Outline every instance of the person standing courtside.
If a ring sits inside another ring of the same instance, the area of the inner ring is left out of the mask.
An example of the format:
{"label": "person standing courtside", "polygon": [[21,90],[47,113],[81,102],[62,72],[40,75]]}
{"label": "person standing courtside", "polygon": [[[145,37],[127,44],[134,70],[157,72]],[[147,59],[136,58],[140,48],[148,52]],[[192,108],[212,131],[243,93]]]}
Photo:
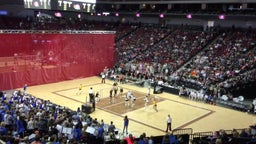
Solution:
{"label": "person standing courtside", "polygon": [[166,132],[173,130],[172,129],[172,125],[171,127],[172,123],[172,119],[169,114],[167,117],[167,125]]}
{"label": "person standing courtside", "polygon": [[26,83],[23,87],[23,90],[25,96],[27,93],[27,85]]}
{"label": "person standing courtside", "polygon": [[124,117],[124,121],[123,134],[125,131],[127,135],[128,134],[128,130],[129,120],[127,116]]}
{"label": "person standing courtside", "polygon": [[105,80],[106,76],[104,72],[103,72],[101,76],[102,80],[101,83],[105,83]]}
{"label": "person standing courtside", "polygon": [[91,104],[94,100],[94,94],[92,86],[89,91],[89,101]]}

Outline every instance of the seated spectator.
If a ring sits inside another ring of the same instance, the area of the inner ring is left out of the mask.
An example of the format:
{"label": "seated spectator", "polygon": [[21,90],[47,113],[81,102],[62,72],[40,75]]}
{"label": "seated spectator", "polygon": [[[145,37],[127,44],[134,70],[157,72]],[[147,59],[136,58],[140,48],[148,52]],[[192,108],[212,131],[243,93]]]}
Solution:
{"label": "seated spectator", "polygon": [[2,136],[7,135],[7,129],[5,127],[5,123],[3,122],[1,122],[0,127],[0,135]]}
{"label": "seated spectator", "polygon": [[227,143],[229,140],[227,133],[226,134],[225,130],[220,130],[220,138],[222,142],[223,143]]}
{"label": "seated spectator", "polygon": [[165,136],[164,134],[161,144],[170,144],[170,138],[168,134],[166,134]]}
{"label": "seated spectator", "polygon": [[145,136],[141,135],[140,136],[138,143],[139,144],[147,144],[147,142],[144,137]]}
{"label": "seated spectator", "polygon": [[223,144],[222,141],[222,139],[221,138],[217,138],[215,144]]}
{"label": "seated spectator", "polygon": [[40,136],[36,136],[35,141],[34,141],[30,144],[42,144]]}
{"label": "seated spectator", "polygon": [[243,129],[239,135],[239,137],[248,137],[249,136],[245,129]]}
{"label": "seated spectator", "polygon": [[148,140],[148,144],[154,144],[153,137],[154,136],[150,136]]}
{"label": "seated spectator", "polygon": [[114,126],[113,121],[111,121],[109,126],[108,129],[109,134],[110,133],[114,133],[116,128],[115,129],[115,124]]}
{"label": "seated spectator", "polygon": [[232,137],[235,138],[239,137],[239,134],[237,130],[235,129],[233,129],[232,132]]}
{"label": "seated spectator", "polygon": [[102,127],[99,123],[98,125],[97,132],[97,136],[96,136],[98,140],[99,143],[104,143],[104,130],[103,125]]}
{"label": "seated spectator", "polygon": [[135,140],[135,137],[131,134],[129,134],[129,136],[125,138],[125,140],[127,143],[128,144],[134,144]]}

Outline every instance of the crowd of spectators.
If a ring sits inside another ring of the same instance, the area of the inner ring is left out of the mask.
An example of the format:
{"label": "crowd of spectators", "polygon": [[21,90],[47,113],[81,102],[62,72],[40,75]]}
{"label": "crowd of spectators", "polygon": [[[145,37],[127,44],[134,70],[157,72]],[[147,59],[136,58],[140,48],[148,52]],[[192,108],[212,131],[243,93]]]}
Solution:
{"label": "crowd of spectators", "polygon": [[[118,134],[118,128],[116,128],[112,120],[110,123],[105,123],[103,119],[99,120],[97,118],[93,118],[88,114],[84,112],[78,107],[76,111],[71,110],[67,108],[54,104],[47,100],[40,99],[33,96],[17,90],[12,93],[5,93],[0,97],[1,101],[0,106],[0,140],[4,141],[9,144],[22,143],[26,144],[29,143],[47,144],[70,143],[74,144],[77,143],[96,143],[101,144],[109,142],[117,143],[125,143],[131,138],[129,137],[134,137],[134,141],[139,141],[139,139],[134,136],[130,133],[122,135]],[[149,139],[144,132],[144,134],[140,137],[144,139]],[[117,133],[119,137],[117,139]]]}
{"label": "crowd of spectators", "polygon": [[[250,29],[245,31],[241,30],[230,30],[226,32],[221,32],[216,39],[216,32],[205,32],[185,31],[177,30],[167,35],[159,42],[149,46],[142,51],[131,49],[127,55],[126,50],[127,46],[129,49],[130,40],[127,40],[125,48],[124,45],[126,39],[122,39],[121,42],[116,43],[122,43],[122,45],[117,45],[118,52],[126,51],[120,54],[124,62],[117,66],[119,71],[123,70],[129,78],[146,78],[153,77],[165,82],[167,81],[172,84],[178,84],[179,86],[183,85],[191,87],[197,90],[207,87],[213,94],[214,87],[218,88],[214,90],[216,95],[218,90],[229,88],[231,84],[234,88],[235,87],[239,77],[235,77],[245,73],[246,76],[243,75],[243,83],[250,77],[253,82],[255,80],[254,76],[249,71],[255,69],[255,43],[256,37],[254,31]],[[137,34],[135,35],[130,35],[135,39],[139,39],[141,36]],[[130,60],[128,64],[126,60]],[[188,64],[184,63],[188,61]]]}
{"label": "crowd of spectators", "polygon": [[[161,2],[158,4],[154,5],[146,4],[142,6],[139,6],[139,4],[129,4],[119,9],[118,10],[121,14],[129,14],[138,12],[141,14],[148,14],[157,15],[162,12],[163,12],[167,15],[185,15],[189,13],[191,14],[202,15],[216,15],[223,14],[231,16],[234,15],[246,15],[244,16],[250,15],[254,15],[256,14],[256,10],[252,7],[244,8],[240,5],[232,4],[227,4],[223,5],[217,4],[207,4],[207,8],[203,9],[201,9],[199,4],[190,4],[182,3],[182,6],[179,6],[179,1],[177,6],[176,4],[171,8],[170,8],[164,4],[161,4]],[[110,12],[115,13],[117,10],[115,7],[109,7],[103,4],[101,4],[95,9],[99,12],[103,12],[106,11]]]}
{"label": "crowd of spectators", "polygon": [[[150,76],[154,75],[158,77],[164,78],[165,76],[169,77],[173,73],[183,64],[187,61],[200,50],[208,43],[213,39],[216,34],[210,32],[192,31],[178,30],[172,31],[170,30],[164,33],[163,33],[161,28],[154,28],[146,27],[148,28],[143,28],[154,33],[146,33],[145,31],[139,30],[125,38],[117,42],[116,46],[118,51],[121,58],[121,63],[119,66],[123,71],[128,72],[133,75],[145,75]],[[154,39],[158,40],[155,42],[151,41]],[[155,33],[159,34],[156,37]],[[145,47],[142,49],[139,47]],[[169,78],[164,79],[168,80]],[[130,42],[133,40],[134,42]]]}
{"label": "crowd of spectators", "polygon": [[[30,95],[25,95],[20,91],[14,91],[13,94],[9,95],[5,93],[1,98],[1,107],[0,114],[1,127],[0,131],[1,135],[1,139],[9,143],[27,143],[35,141],[39,143],[46,142],[65,142],[69,140],[73,141],[82,140],[85,135],[81,131],[86,127],[81,122],[85,121],[89,124],[97,123],[91,118],[86,116],[79,110],[73,112],[63,107],[53,104],[49,101],[42,100],[37,98]],[[71,136],[66,133],[59,132],[57,126],[58,123],[62,127],[72,128],[74,127],[75,135]]]}
{"label": "crowd of spectators", "polygon": [[247,144],[251,144],[255,143],[255,137],[254,139],[255,133],[255,129],[253,128],[254,126],[249,127],[251,128],[242,129],[224,130],[222,129],[218,131],[214,131],[211,135],[205,136],[198,138],[194,138],[193,142],[191,143],[196,144],[233,144],[243,144],[241,143]]}
{"label": "crowd of spectators", "polygon": [[152,26],[148,27],[138,26],[135,31],[131,32],[130,34],[116,42],[116,47],[119,54],[120,60],[121,62],[126,63],[130,61],[135,59],[139,59],[140,55],[145,52],[148,48],[152,46],[162,39],[168,34],[170,30],[165,28],[156,28]]}
{"label": "crowd of spectators", "polygon": [[213,39],[214,35],[214,33],[209,32],[196,31],[176,30],[173,32],[164,39],[150,48],[142,54],[141,55],[140,59],[141,61],[145,61],[161,63],[161,64],[166,63],[172,65],[170,69],[173,71],[175,70],[200,50],[211,40]]}
{"label": "crowd of spectators", "polygon": [[25,17],[27,18],[21,17],[0,17],[0,29],[5,30],[10,30],[8,29],[15,30],[66,30],[64,31],[71,30],[112,30],[115,25],[115,23],[89,21],[85,19],[73,18],[66,19],[66,18],[45,17],[41,16],[36,16],[38,17]]}
{"label": "crowd of spectators", "polygon": [[[212,84],[220,83],[220,88],[224,85],[231,85],[222,82],[235,76],[255,68],[255,31],[252,29],[248,29],[247,31],[231,30],[224,32],[213,32],[195,31],[180,29],[172,29],[165,27],[146,26],[141,24],[133,25],[116,23],[88,21],[84,19],[72,18],[67,19],[61,18],[50,18],[46,17],[42,18],[38,16],[34,18],[29,17],[23,18],[1,17],[1,22],[0,29],[49,30],[116,30],[117,35],[116,48],[116,55],[114,55],[120,59],[116,59],[125,71],[129,71],[129,73],[137,73],[149,75],[155,74],[153,75],[166,81],[174,82],[179,85],[185,84],[192,84],[195,89],[200,89],[204,86],[208,87]],[[211,41],[219,34],[219,35],[215,41]],[[192,60],[188,64],[184,65],[188,60]],[[213,44],[209,45],[210,41]],[[178,69],[182,66],[182,69]]]}
{"label": "crowd of spectators", "polygon": [[[130,42],[130,39],[136,40],[141,39],[141,31],[139,31],[135,34],[131,34],[129,40],[125,39],[118,41],[116,46],[119,53],[121,58],[122,57],[120,66],[122,70],[130,73],[127,75],[136,75],[134,76],[142,75],[153,76],[164,79],[165,81],[169,81],[169,77],[172,77],[176,70],[181,66],[199,51],[216,36],[216,33],[197,31],[174,30],[176,31],[169,31],[163,35],[161,41],[157,41],[157,43],[153,43],[149,44],[146,43],[143,50],[139,49],[134,49],[134,44]],[[157,29],[153,30],[150,31],[154,31],[158,30],[160,32],[153,32],[156,33],[161,33],[161,29]],[[141,40],[140,42],[137,47],[141,45]],[[148,33],[143,32],[144,35]],[[127,52],[130,48],[131,50]]]}
{"label": "crowd of spectators", "polygon": [[[84,20],[74,19],[66,20],[62,19],[33,20],[29,18],[0,18],[0,29],[7,29],[70,30],[89,30],[98,29],[117,30],[116,52],[119,58],[113,71],[118,75],[124,75],[126,79],[130,79],[144,81],[149,79],[153,81],[161,81],[160,84],[164,84],[180,86],[184,85],[197,90],[207,90],[212,97],[227,94],[230,89],[249,82],[256,79],[255,69],[256,59],[256,32],[252,28],[245,31],[232,29],[225,31],[213,32],[195,31],[179,29],[171,29],[164,27],[157,27],[140,25],[124,26],[113,23],[93,22],[88,22]],[[38,137],[47,141],[51,140],[60,142],[69,140],[73,142],[90,140],[89,136],[83,133],[88,125],[93,125],[101,129],[102,123],[94,119],[78,110],[74,112],[53,104],[48,101],[41,100],[29,95],[23,95],[15,92],[10,98],[2,97],[0,121],[1,119],[1,134],[6,135],[11,135],[11,137],[5,137],[5,141],[28,141],[31,134],[35,134],[35,140]],[[64,127],[73,127],[77,129],[76,134],[71,136],[66,133],[61,133],[61,138],[57,130],[57,123]],[[38,123],[29,131],[29,123]],[[52,129],[44,129],[49,127]]]}
{"label": "crowd of spectators", "polygon": [[[106,143],[117,144],[136,143],[140,144],[169,143],[178,143],[183,144],[188,143],[189,139],[189,135],[185,134],[174,135],[172,134],[167,134],[163,136],[154,136],[148,137],[145,132],[139,136],[135,136],[130,133],[125,136],[117,138],[118,131],[113,122],[106,124],[103,119],[101,120],[94,118],[80,110],[80,107],[75,111],[69,109],[52,103],[49,101],[43,100],[16,90],[11,94],[4,93],[1,98],[0,109],[0,139],[9,144],[25,144],[29,143],[46,144],[73,143],[71,144],[80,143],[96,143],[101,144]],[[254,137],[256,133],[255,130],[255,126],[250,126],[249,128],[230,131],[220,130],[206,137],[198,139],[190,139],[192,143],[220,143],[249,142],[253,143],[255,141]]]}
{"label": "crowd of spectators", "polygon": [[253,31],[249,32],[248,31],[244,32],[240,31],[231,31],[227,33],[223,32],[221,36],[217,38],[217,40],[210,45],[189,62],[189,63],[177,72],[178,76],[185,81],[193,82],[198,84],[202,87],[208,87],[212,92],[216,86],[217,88],[214,93],[217,94],[218,89],[225,88],[229,88],[231,84],[235,87],[236,80],[231,78],[241,75],[245,72],[244,78],[248,77],[252,78],[249,71],[254,70],[256,65],[255,52],[256,47],[255,44],[256,36]]}
{"label": "crowd of spectators", "polygon": [[2,92],[0,107],[0,142],[5,142],[8,144],[60,144],[69,143],[74,144],[78,143],[97,144],[136,144],[134,143],[143,144],[148,144],[172,142],[182,142],[182,138],[178,139],[173,134],[162,136],[147,136],[145,132],[138,136],[133,135],[132,133],[122,134],[120,130],[117,129],[112,120],[109,124],[105,123],[103,119],[99,120],[96,118],[92,118],[78,107],[76,111],[74,111],[56,104],[50,102],[50,101],[37,98],[29,94],[24,93],[19,90],[16,90],[11,93]]}

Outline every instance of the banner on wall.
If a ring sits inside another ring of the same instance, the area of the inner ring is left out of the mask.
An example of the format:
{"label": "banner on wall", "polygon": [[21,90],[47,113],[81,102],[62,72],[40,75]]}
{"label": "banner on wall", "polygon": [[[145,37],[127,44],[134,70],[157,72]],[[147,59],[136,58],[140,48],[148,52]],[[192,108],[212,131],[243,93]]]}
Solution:
{"label": "banner on wall", "polygon": [[7,90],[21,87],[26,83],[29,85],[35,85],[80,78],[97,75],[103,71],[104,67],[112,67],[114,62],[114,34],[0,34],[1,41],[0,46],[2,49],[0,55],[0,72],[0,90]]}

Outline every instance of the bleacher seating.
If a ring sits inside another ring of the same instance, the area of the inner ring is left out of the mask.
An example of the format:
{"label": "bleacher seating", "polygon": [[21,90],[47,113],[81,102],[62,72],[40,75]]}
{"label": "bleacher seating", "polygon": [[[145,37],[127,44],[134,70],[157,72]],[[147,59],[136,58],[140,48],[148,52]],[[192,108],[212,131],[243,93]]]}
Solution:
{"label": "bleacher seating", "polygon": [[[118,39],[116,43],[116,51],[119,55],[119,59],[116,63],[116,73],[120,67],[121,69],[120,73],[124,73],[127,78],[141,82],[150,78],[152,80],[161,81],[165,84],[180,86],[184,85],[193,89],[199,90],[205,87],[208,94],[214,97],[218,97],[218,89],[227,89],[231,87],[235,87],[243,82],[242,84],[252,80],[255,81],[256,77],[255,72],[256,38],[256,34],[255,30],[237,30],[231,29],[223,31],[213,32],[196,31],[177,29],[170,29],[166,27],[157,27],[142,25],[116,25],[115,23],[101,22],[100,23],[83,20],[73,19],[68,20],[64,19],[42,20],[34,20],[22,18],[17,18],[1,17],[0,22],[0,29],[9,29],[25,30],[27,29],[31,30],[91,30],[95,29],[100,30],[117,30]],[[180,130],[174,130],[170,136],[175,141],[187,143],[191,140],[201,143],[209,141],[214,134],[211,132],[193,133],[192,129],[184,129]],[[51,105],[49,108],[52,115],[46,114],[49,118],[53,119],[54,109],[59,111],[61,116],[55,118],[55,125],[64,122],[69,123],[71,119],[71,114],[80,113],[64,109],[47,101],[45,102],[47,105]],[[252,143],[256,141],[250,133],[246,131],[247,137],[242,136],[233,138],[230,131],[225,132],[221,130],[221,134],[230,138],[229,143]],[[242,111],[248,111],[248,106],[237,102],[225,101],[217,99],[217,104],[224,105]],[[87,141],[96,141],[95,136],[91,135],[84,135],[77,141],[83,141],[85,138]],[[93,124],[99,122],[92,120],[88,115],[84,120]],[[163,136],[155,136],[154,139],[157,143],[163,140]],[[6,141],[10,140],[10,136],[3,136],[3,131],[1,128],[2,139]],[[20,133],[24,135],[20,140],[26,142],[28,134]],[[34,97],[28,97],[34,102],[38,101]],[[117,144],[123,140],[110,141]],[[66,141],[65,136],[58,141]],[[9,105],[2,101],[1,106]],[[213,139],[215,140],[223,138],[218,136]],[[36,110],[40,111],[39,107],[35,106]],[[228,94],[224,92],[220,94]],[[19,121],[15,117],[15,121]]]}

